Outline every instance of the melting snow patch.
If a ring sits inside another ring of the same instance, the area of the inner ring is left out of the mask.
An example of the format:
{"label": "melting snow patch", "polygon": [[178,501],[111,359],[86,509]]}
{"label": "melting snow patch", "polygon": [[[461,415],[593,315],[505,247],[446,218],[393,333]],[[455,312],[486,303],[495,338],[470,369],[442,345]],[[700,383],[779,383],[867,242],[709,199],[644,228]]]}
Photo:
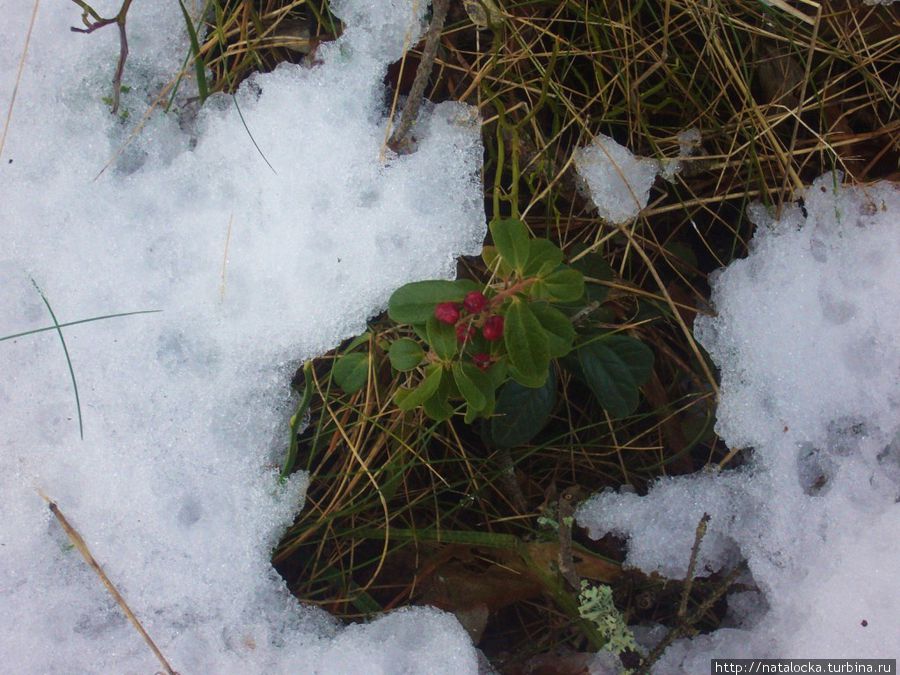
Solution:
{"label": "melting snow patch", "polygon": [[895,571],[900,555],[900,265],[900,190],[888,182],[861,188],[838,187],[839,177],[826,174],[806,191],[802,204],[791,207],[777,221],[756,208],[757,229],[748,258],[735,261],[713,279],[713,301],[718,315],[697,319],[696,335],[720,368],[722,384],[717,430],[730,447],[753,447],[752,462],[738,470],[661,479],[645,497],[607,492],[592,497],[576,515],[595,538],[612,531],[629,538],[628,564],[676,578],[684,576],[697,522],[705,511],[712,516],[700,555],[701,573],[730,568],[745,558],[758,592],[755,600],[745,593],[731,599],[734,626],[695,639],[679,641],[666,652],[657,672],[703,672],[712,657],[894,658],[900,650],[897,616],[900,581]]}
{"label": "melting snow patch", "polygon": [[613,139],[599,133],[589,146],[576,150],[574,160],[577,171],[586,184],[589,194],[601,218],[613,224],[622,224],[634,219],[647,204],[651,188],[660,168],[657,160],[637,157]]}
{"label": "melting snow patch", "polygon": [[[79,556],[37,493],[39,488],[55,499],[175,668],[182,672],[475,672],[476,659],[468,637],[453,617],[430,609],[410,610],[343,630],[325,613],[298,605],[269,564],[269,551],[304,500],[304,474],[279,487],[276,469],[286,445],[289,377],[296,364],[359,332],[397,285],[420,278],[453,277],[456,255],[478,253],[485,232],[479,173],[482,156],[478,115],[464,105],[439,104],[419,122],[415,154],[385,157],[385,69],[420,32],[426,3],[412,0],[342,0],[331,5],[348,23],[342,38],[318,48],[316,68],[285,66],[244,83],[235,100],[220,95],[207,101],[196,120],[152,111],[136,140],[125,142],[188,52],[178,4],[135,2],[128,16],[130,49],[122,105],[129,119],[113,118],[104,103],[118,50],[116,30],[106,29],[88,36],[70,33],[81,14],[73,3],[45,3],[38,15],[0,167],[3,207],[0,213],[0,337],[45,328],[52,329],[0,342],[0,606],[0,650],[7,668],[21,673],[153,672],[159,665]],[[0,107],[6,111],[33,4],[1,0]],[[38,286],[61,325],[119,312],[162,311],[64,326],[62,332],[77,382],[85,427],[82,441],[64,348]],[[123,144],[126,149],[96,181],[98,172]],[[263,161],[245,129],[236,105],[269,164]],[[98,3],[100,13],[114,13],[118,3]]]}

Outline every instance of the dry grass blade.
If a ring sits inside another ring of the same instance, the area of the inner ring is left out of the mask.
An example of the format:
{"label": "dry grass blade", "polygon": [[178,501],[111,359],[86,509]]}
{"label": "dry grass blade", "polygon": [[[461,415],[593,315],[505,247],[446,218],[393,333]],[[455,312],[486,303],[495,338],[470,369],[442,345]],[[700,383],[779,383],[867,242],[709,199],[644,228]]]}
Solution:
{"label": "dry grass blade", "polygon": [[25,40],[17,69],[15,81],[3,127],[2,133],[0,133],[0,157],[2,155],[11,121],[16,98],[24,67],[25,62],[30,44],[32,32],[35,22],[40,3],[40,0],[35,0],[26,35]]}
{"label": "dry grass blade", "polygon": [[84,540],[78,532],[68,521],[57,504],[42,491],[38,489],[38,493],[47,503],[50,510],[60,524],[70,541],[98,576],[103,584],[159,661],[167,675],[178,675],[149,635],[137,617],[130,608],[124,598],[106,574],[100,565],[93,556]]}

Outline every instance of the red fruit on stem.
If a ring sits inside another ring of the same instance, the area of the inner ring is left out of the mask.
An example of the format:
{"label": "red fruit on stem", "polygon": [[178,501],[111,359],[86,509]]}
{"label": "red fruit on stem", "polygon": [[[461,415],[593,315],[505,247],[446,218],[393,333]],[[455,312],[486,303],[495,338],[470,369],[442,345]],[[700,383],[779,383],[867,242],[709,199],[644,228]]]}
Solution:
{"label": "red fruit on stem", "polygon": [[434,314],[438,321],[443,323],[452,325],[458,321],[460,314],[457,303],[449,302],[444,302],[438,304],[435,308]]}
{"label": "red fruit on stem", "polygon": [[464,299],[463,304],[464,307],[469,313],[476,314],[482,311],[487,307],[488,301],[486,297],[480,292],[476,291],[472,291],[467,294]]}
{"label": "red fruit on stem", "polygon": [[489,341],[496,341],[501,339],[503,335],[504,325],[504,318],[501,316],[490,316],[485,322],[482,331],[484,338]]}
{"label": "red fruit on stem", "polygon": [[480,369],[484,371],[490,368],[491,364],[491,358],[489,354],[483,353],[479,353],[474,355],[473,355],[472,359],[474,364]]}
{"label": "red fruit on stem", "polygon": [[456,325],[456,334],[458,342],[465,342],[474,338],[476,334],[476,330],[473,326],[463,323]]}

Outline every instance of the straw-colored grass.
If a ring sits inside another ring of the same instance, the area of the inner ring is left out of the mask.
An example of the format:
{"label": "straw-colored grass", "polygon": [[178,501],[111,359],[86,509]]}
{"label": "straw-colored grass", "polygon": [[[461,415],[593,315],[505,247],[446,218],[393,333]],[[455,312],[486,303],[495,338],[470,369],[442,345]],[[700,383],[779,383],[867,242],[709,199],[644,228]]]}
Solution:
{"label": "straw-colored grass", "polygon": [[[557,241],[571,256],[586,249],[600,252],[613,270],[607,301],[589,317],[596,327],[624,330],[653,347],[657,363],[637,414],[627,419],[610,420],[580,381],[561,379],[562,398],[547,429],[533,444],[504,453],[486,443],[479,428],[456,421],[438,424],[397,410],[390,398],[404,378],[392,374],[383,347],[399,330],[380,318],[361,347],[371,356],[369,385],[357,394],[345,395],[330,381],[331,354],[316,362],[310,424],[300,437],[297,467],[311,472],[307,506],[274,553],[274,561],[298,597],[352,620],[409,603],[428,602],[453,610],[467,620],[494,664],[511,673],[530,657],[563,645],[586,652],[597,646],[598,636],[578,617],[576,595],[557,572],[566,526],[559,517],[560,496],[576,485],[582,494],[627,483],[641,490],[659,474],[693,472],[712,462],[731,467],[740,459],[712,434],[716,389],[714,375],[689,333],[694,315],[708,306],[708,273],[744,253],[752,230],[745,209],[756,200],[780,209],[797,189],[825,171],[838,170],[857,182],[897,176],[900,157],[900,14],[897,9],[845,2],[726,0],[601,1],[497,0],[500,11],[492,30],[477,31],[462,2],[452,2],[426,95],[433,100],[460,100],[476,106],[483,117],[485,206],[487,218],[516,215],[537,234]],[[199,53],[213,73],[210,89],[232,91],[247,74],[288,60],[314,67],[316,44],[341,32],[325,0],[211,1],[209,30]],[[599,132],[611,135],[639,155],[661,158],[678,156],[678,131],[699,128],[703,143],[670,184],[658,180],[648,207],[627,227],[613,228],[597,220],[578,187],[571,155]],[[673,622],[680,604],[680,583],[621,572],[616,542],[590,543],[575,528],[572,554],[579,577],[610,582],[626,619]],[[690,609],[703,608],[700,630],[716,627],[723,604],[702,604],[714,579],[693,584]],[[422,44],[389,72],[389,84],[402,96],[411,86]],[[465,259],[459,273],[479,280],[487,277],[480,261]]]}

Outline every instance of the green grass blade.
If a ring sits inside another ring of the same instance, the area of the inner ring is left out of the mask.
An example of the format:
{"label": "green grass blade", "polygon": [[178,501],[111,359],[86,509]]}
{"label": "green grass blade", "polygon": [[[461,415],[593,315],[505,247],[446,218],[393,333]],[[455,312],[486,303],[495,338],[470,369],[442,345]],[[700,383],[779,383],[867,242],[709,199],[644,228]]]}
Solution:
{"label": "green grass blade", "polygon": [[189,36],[190,43],[194,58],[194,64],[197,80],[199,97],[202,104],[205,101],[209,94],[205,71],[204,63],[200,56],[200,47],[195,27],[182,1],[183,0],[179,0],[179,4],[184,17]]}
{"label": "green grass blade", "polygon": [[286,480],[293,470],[296,460],[298,449],[298,438],[299,426],[305,413],[311,404],[313,390],[312,367],[312,361],[307,361],[304,365],[304,390],[300,401],[294,414],[291,418],[290,425],[290,431],[291,435],[289,447],[279,478],[282,483]]}
{"label": "green grass blade", "polygon": [[111,314],[79,320],[27,331],[0,337],[0,342],[43,332],[57,330],[57,329],[102,320],[141,314],[159,313],[163,310],[142,310],[138,311]]}
{"label": "green grass blade", "polygon": [[59,323],[48,300],[34,279],[30,279],[42,299],[50,314],[63,348],[69,371],[73,387],[76,403],[80,436],[84,440],[82,410],[81,412],[80,399],[76,379],[67,346]]}
{"label": "green grass blade", "polygon": [[232,98],[236,109],[243,125],[249,136],[251,141],[259,154],[275,175],[277,172],[268,160],[256,142],[245,120],[241,110],[238,104],[236,96],[232,93]]}

